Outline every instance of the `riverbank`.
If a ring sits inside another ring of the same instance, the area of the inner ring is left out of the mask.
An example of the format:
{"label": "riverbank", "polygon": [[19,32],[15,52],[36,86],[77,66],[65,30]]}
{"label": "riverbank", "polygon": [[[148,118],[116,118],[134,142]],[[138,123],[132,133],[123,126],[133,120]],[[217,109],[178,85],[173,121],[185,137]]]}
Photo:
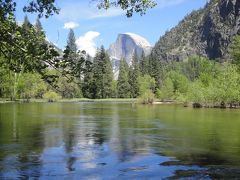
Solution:
{"label": "riverbank", "polygon": [[240,103],[228,103],[220,102],[222,103],[217,103],[209,104],[211,103],[206,104],[202,103],[188,102],[172,101],[155,101],[151,104],[156,105],[183,105],[185,107],[199,108],[203,108],[210,109],[208,108],[225,109],[240,109]]}
{"label": "riverbank", "polygon": [[[190,102],[185,102],[185,103],[178,101],[170,100],[166,101],[162,101],[157,99],[153,102],[148,104],[157,105],[181,105],[185,107],[200,108],[207,108],[228,109],[240,109],[240,104],[227,104],[221,103],[211,104],[206,104]],[[117,98],[101,99],[97,99],[79,98],[74,98],[70,99],[58,99],[53,101],[53,102],[68,103],[87,102],[117,102],[130,103],[143,104],[136,98]],[[9,103],[47,103],[50,101],[47,99],[32,99],[28,100],[24,99],[17,99],[16,101],[12,101],[8,98],[0,98],[0,104]]]}
{"label": "riverbank", "polygon": [[194,108],[210,108],[225,109],[240,109],[240,103],[223,103],[225,102],[217,103],[196,103],[190,102],[192,103],[187,103],[183,105],[187,107],[190,106]]}
{"label": "riverbank", "polygon": [[151,104],[156,105],[165,105],[170,104],[168,105],[173,104],[184,104],[182,102],[172,101],[164,101],[156,100]]}
{"label": "riverbank", "polygon": [[[74,98],[72,99],[60,99],[53,101],[56,102],[68,103],[73,102],[125,102],[134,103],[138,100],[137,99],[131,98],[125,98],[127,99],[119,98],[102,99],[95,99],[79,98]],[[18,99],[15,101],[11,101],[10,99],[6,98],[1,98],[0,100],[0,104],[3,103],[11,103],[18,102],[22,103],[26,102],[33,103],[45,103],[50,101],[47,99],[32,99],[28,100],[22,99]]]}

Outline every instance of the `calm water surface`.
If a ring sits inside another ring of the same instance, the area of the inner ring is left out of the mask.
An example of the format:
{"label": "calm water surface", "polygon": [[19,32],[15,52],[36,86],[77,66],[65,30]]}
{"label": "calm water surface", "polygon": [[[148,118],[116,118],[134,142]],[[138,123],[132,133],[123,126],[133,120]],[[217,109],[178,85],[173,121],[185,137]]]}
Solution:
{"label": "calm water surface", "polygon": [[240,110],[199,109],[185,108],[179,106],[167,105],[145,106],[120,103],[31,103],[29,104],[0,104],[0,179],[121,179],[137,179],[190,178],[199,179],[240,178]]}

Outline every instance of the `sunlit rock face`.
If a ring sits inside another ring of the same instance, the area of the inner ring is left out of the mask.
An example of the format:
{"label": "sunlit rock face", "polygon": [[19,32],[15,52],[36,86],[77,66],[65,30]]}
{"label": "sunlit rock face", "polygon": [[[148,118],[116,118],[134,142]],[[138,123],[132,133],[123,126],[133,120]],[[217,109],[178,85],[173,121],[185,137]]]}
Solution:
{"label": "sunlit rock face", "polygon": [[108,52],[109,55],[113,66],[114,76],[115,80],[118,77],[120,60],[123,59],[125,59],[130,66],[131,62],[134,52],[134,50],[139,58],[140,58],[143,52],[147,55],[151,52],[151,46],[149,42],[144,38],[136,34],[132,33],[122,33],[124,34],[119,34],[115,43],[111,44],[110,47],[107,52]]}

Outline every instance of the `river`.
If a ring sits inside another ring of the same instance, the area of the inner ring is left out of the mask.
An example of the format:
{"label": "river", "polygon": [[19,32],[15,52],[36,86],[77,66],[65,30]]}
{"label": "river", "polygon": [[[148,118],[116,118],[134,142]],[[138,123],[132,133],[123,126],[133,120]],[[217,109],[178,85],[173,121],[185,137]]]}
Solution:
{"label": "river", "polygon": [[207,179],[240,178],[240,110],[218,109],[199,109],[185,108],[179,105],[139,105],[128,103],[89,103],[16,103],[0,104],[0,179],[94,179],[161,179],[168,178],[177,179],[182,178]]}

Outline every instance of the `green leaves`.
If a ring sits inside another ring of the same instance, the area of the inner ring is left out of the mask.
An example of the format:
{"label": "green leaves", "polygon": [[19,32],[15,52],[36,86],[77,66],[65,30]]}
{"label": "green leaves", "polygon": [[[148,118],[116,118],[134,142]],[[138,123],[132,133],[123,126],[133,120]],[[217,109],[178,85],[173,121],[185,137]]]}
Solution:
{"label": "green leaves", "polygon": [[155,81],[153,77],[152,79],[152,77],[148,75],[144,75],[144,76],[139,77],[139,89],[141,97],[145,92],[147,92],[149,90],[153,93],[155,89]]}
{"label": "green leaves", "polygon": [[13,12],[16,10],[16,2],[15,2],[11,0],[0,0],[0,20],[2,21],[6,20],[9,16],[13,16]]}
{"label": "green leaves", "polygon": [[208,74],[208,83],[205,83],[205,78],[203,79],[201,78],[190,84],[190,87],[188,91],[188,99],[191,101],[204,104],[206,106],[220,106],[221,103],[228,105],[230,105],[234,103],[238,103],[240,100],[240,90],[239,92],[240,86],[239,84],[240,80],[240,75],[237,70],[237,67],[234,65],[226,63],[219,69],[219,73],[217,77],[212,77],[215,75],[213,74]]}
{"label": "green leaves", "polygon": [[24,6],[23,11],[26,12],[34,13],[38,13],[38,16],[39,18],[45,16],[45,18],[49,18],[48,17],[53,15],[54,13],[58,14],[60,9],[56,7],[55,2],[55,0],[33,0],[29,2],[29,4]]}
{"label": "green leaves", "polygon": [[[2,1],[0,0],[0,56],[4,56],[4,61],[5,67],[12,71],[16,73],[37,72],[44,76],[47,67],[50,66],[55,67],[55,60],[59,55],[53,47],[52,47],[46,42],[44,33],[42,29],[40,21],[38,19],[35,27],[29,22],[27,16],[25,17],[23,25],[19,25],[16,21],[14,15],[15,10],[16,6],[16,2],[12,0],[8,0]],[[26,6],[25,9],[28,12],[38,12],[40,17],[44,15],[48,16],[51,15],[55,12],[58,12],[54,4],[54,0],[38,0],[30,2],[29,6]],[[45,78],[45,76],[42,77]]]}

